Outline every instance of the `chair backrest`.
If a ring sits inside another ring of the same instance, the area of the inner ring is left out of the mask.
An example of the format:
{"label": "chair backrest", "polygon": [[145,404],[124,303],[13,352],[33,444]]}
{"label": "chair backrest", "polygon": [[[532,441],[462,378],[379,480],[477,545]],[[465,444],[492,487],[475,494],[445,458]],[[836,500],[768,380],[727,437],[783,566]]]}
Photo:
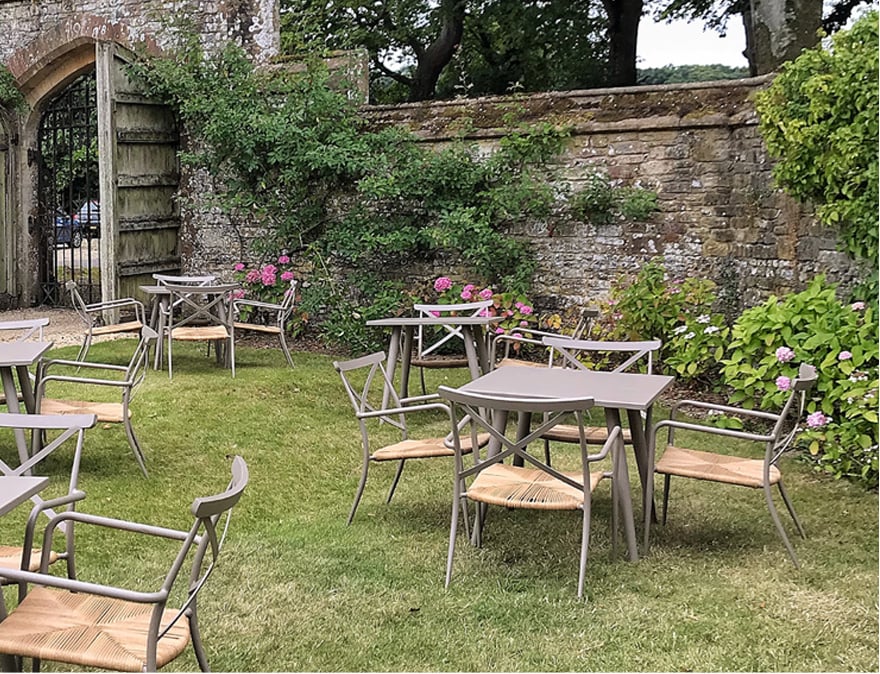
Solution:
{"label": "chair backrest", "polygon": [[[501,451],[467,470],[467,474],[479,472],[492,465],[513,457],[520,457],[523,461],[577,489],[583,490],[583,485],[589,485],[589,464],[604,457],[608,453],[604,450],[598,455],[589,455],[586,431],[585,415],[595,405],[592,396],[567,399],[541,398],[530,399],[468,393],[458,389],[440,386],[438,390],[439,396],[451,403],[452,444],[456,451],[457,469],[460,473],[463,467],[460,463],[463,430],[461,422],[465,416],[470,423],[471,442],[475,442],[476,433],[485,432],[500,444]],[[583,475],[583,482],[578,483],[528,452],[528,446],[538,444],[542,436],[555,426],[563,423],[570,424],[570,414],[574,414],[579,433]],[[505,431],[494,427],[498,414],[510,412],[543,415],[543,419],[523,438],[511,438]],[[619,430],[615,429],[608,447],[620,440]]]}
{"label": "chair backrest", "polygon": [[552,337],[545,337],[542,341],[545,346],[549,346],[558,351],[562,359],[561,366],[585,370],[590,369],[576,356],[586,353],[599,353],[630,354],[626,360],[614,368],[612,372],[623,372],[642,359],[646,357],[647,373],[651,375],[653,367],[653,354],[658,352],[663,343],[659,340],[620,342],[584,340]]}
{"label": "chair backrest", "polygon": [[[167,624],[162,620],[164,627],[157,636],[160,640],[182,616],[189,611],[197,596],[215,567],[229,528],[232,511],[239,501],[249,481],[249,471],[246,463],[241,456],[233,456],[231,469],[232,477],[225,490],[215,495],[197,498],[193,501],[190,510],[195,520],[163,583],[163,590],[169,594],[194,545],[195,549],[189,582],[187,599],[174,618]],[[153,611],[157,626],[164,606],[160,606]]]}
{"label": "chair backrest", "polygon": [[285,292],[284,296],[280,305],[285,318],[291,313],[294,307],[296,296],[296,290],[299,282],[295,279],[292,279],[288,288]]}
{"label": "chair backrest", "polygon": [[10,341],[19,342],[26,341],[33,336],[36,336],[37,341],[43,341],[43,328],[49,325],[49,318],[37,318],[35,319],[26,319],[11,321],[4,321],[0,322],[0,332],[7,333],[0,337],[0,341]]}
{"label": "chair backrest", "polygon": [[[423,316],[441,318],[445,316],[461,315],[466,316],[482,316],[494,302],[492,299],[478,301],[454,304],[414,304],[414,310]],[[417,353],[420,358],[434,353],[450,340],[459,339],[463,340],[463,332],[459,326],[441,324],[441,337],[433,342],[428,341],[427,331],[424,326],[419,326],[417,334]]]}
{"label": "chair backrest", "polygon": [[[598,309],[584,308],[579,311],[579,318],[571,333],[555,333],[526,327],[507,333],[496,334],[491,341],[491,348],[490,361],[495,365],[515,363],[516,361],[509,360],[511,347],[517,348],[517,343],[523,343],[537,345],[543,345],[543,337],[556,337],[569,340],[579,340],[591,330],[594,320],[598,315]],[[554,361],[554,351],[553,347],[548,347],[548,364],[552,365]],[[504,346],[503,361],[498,363],[498,347],[502,342]]]}
{"label": "chair backrest", "polygon": [[140,338],[128,366],[126,373],[126,380],[132,382],[133,388],[138,386],[144,379],[149,368],[149,354],[151,342],[159,337],[158,333],[148,326],[142,326],[140,334]]}
{"label": "chair backrest", "polygon": [[[339,373],[356,416],[359,418],[362,433],[366,434],[366,425],[362,415],[384,409],[388,406],[383,403],[384,392],[388,391],[390,408],[400,408],[400,399],[384,365],[386,357],[384,352],[380,351],[362,357],[345,361],[333,361],[333,367]],[[377,418],[401,430],[405,440],[407,432],[404,414],[382,415]],[[359,384],[354,381],[354,376],[364,376],[363,383]]]}
{"label": "chair backrest", "polygon": [[214,284],[218,276],[212,274],[196,275],[173,275],[154,273],[151,277],[160,285],[169,285],[167,284],[204,286]]}
{"label": "chair backrest", "polygon": [[[230,294],[239,288],[238,283],[232,283],[203,286],[184,285],[167,283],[166,287],[169,293],[169,300],[166,316],[169,328],[180,327],[186,325],[223,325],[228,327],[230,323],[228,304]],[[179,310],[174,312],[175,307]]]}
{"label": "chair backrest", "polygon": [[65,285],[69,293],[72,306],[77,314],[89,329],[96,323],[99,318],[97,314],[88,312],[87,304],[79,292],[76,281],[72,280],[68,280]]}
{"label": "chair backrest", "polygon": [[803,416],[806,404],[807,394],[815,385],[818,378],[816,368],[809,364],[801,363],[798,375],[791,384],[791,393],[781,411],[772,431],[773,442],[768,445],[767,461],[773,465],[791,446],[799,430],[799,424]]}

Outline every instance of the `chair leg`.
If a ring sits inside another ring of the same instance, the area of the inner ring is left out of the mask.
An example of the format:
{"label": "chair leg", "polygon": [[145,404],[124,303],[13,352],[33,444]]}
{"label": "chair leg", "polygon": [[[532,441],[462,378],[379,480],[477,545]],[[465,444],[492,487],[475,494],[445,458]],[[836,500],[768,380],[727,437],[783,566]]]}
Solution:
{"label": "chair leg", "polygon": [[612,476],[611,485],[612,511],[611,516],[611,532],[612,554],[612,558],[616,558],[618,545],[619,500],[618,490]]}
{"label": "chair leg", "polygon": [[124,424],[129,443],[137,461],[145,477],[149,477],[145,465],[145,458],[134,432],[127,409],[124,409]]}
{"label": "chair leg", "polygon": [[794,549],[790,542],[781,522],[776,508],[773,502],[771,489],[770,485],[765,484],[763,488],[765,497],[771,517],[791,559],[795,567],[799,569],[799,563]]}
{"label": "chair leg", "polygon": [[667,522],[668,500],[671,483],[671,476],[665,473],[664,478],[663,510],[662,520],[662,524],[665,526]]}
{"label": "chair leg", "polygon": [[369,464],[367,460],[363,466],[362,474],[359,483],[351,510],[347,522],[350,525],[353,520],[355,514],[362,496],[367,479],[368,467]]}
{"label": "chair leg", "polygon": [[578,583],[578,599],[583,598],[586,566],[587,561],[590,532],[591,496],[589,490],[589,486],[586,486],[582,508],[583,512],[582,537]]}
{"label": "chair leg", "polygon": [[544,450],[545,462],[547,466],[551,466],[550,440],[544,439]]}
{"label": "chair leg", "polygon": [[422,395],[427,395],[426,390],[425,372],[425,368],[421,367],[419,368],[421,388],[422,390]]}
{"label": "chair leg", "polygon": [[781,481],[776,484],[777,485],[783,500],[797,528],[800,535],[803,539],[806,539],[805,531],[799,519],[796,514],[792,504]]}
{"label": "chair leg", "polygon": [[446,574],[444,587],[448,588],[451,580],[452,568],[455,546],[455,540],[458,520],[461,495],[461,489],[460,482],[456,481],[456,486],[454,490],[453,501],[450,530],[450,536],[448,548]]}
{"label": "chair leg", "polygon": [[90,348],[91,340],[91,331],[89,330],[85,336],[82,344],[76,358],[77,361],[84,361]]}
{"label": "chair leg", "polygon": [[282,350],[289,366],[294,368],[294,363],[287,344],[283,329],[279,334]]}
{"label": "chair leg", "polygon": [[194,605],[189,618],[190,634],[193,647],[201,672],[209,672],[210,670],[205,650],[201,640],[196,611]]}
{"label": "chair leg", "polygon": [[405,463],[405,459],[401,459],[398,464],[396,472],[386,500],[386,504],[390,503],[395,491],[404,468]]}

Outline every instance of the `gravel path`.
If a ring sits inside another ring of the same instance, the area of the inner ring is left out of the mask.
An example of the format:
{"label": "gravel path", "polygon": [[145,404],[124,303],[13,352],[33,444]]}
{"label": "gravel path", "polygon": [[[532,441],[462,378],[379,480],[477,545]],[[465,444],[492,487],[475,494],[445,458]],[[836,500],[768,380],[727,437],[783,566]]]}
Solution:
{"label": "gravel path", "polygon": [[[44,330],[44,339],[53,342],[56,347],[70,345],[81,344],[84,334],[84,325],[82,321],[72,309],[55,307],[34,307],[36,308],[19,309],[0,311],[0,322],[20,320],[42,317],[48,317],[50,321],[48,326]],[[11,341],[11,338],[0,331],[0,341]],[[110,338],[110,336],[98,338],[103,341]]]}

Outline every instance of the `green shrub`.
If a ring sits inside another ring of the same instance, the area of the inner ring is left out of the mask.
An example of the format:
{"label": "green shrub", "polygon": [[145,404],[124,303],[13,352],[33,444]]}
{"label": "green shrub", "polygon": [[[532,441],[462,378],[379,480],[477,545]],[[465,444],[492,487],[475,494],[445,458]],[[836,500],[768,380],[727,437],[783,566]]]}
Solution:
{"label": "green shrub", "polygon": [[815,459],[818,467],[838,477],[848,477],[869,486],[876,486],[878,474],[877,454],[878,332],[874,310],[863,302],[846,305],[837,300],[836,287],[821,276],[813,280],[806,290],[782,298],[770,297],[764,304],[745,311],[732,327],[732,337],[722,371],[723,380],[732,390],[730,402],[772,411],[778,410],[787,398],[790,381],[796,376],[799,363],[806,362],[817,367],[819,377],[807,408],[811,414],[800,442]]}

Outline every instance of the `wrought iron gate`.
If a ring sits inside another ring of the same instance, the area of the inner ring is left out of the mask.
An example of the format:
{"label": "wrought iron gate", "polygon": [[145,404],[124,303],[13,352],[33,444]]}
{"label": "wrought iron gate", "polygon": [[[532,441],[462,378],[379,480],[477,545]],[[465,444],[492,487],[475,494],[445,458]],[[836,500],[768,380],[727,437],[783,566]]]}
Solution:
{"label": "wrought iron gate", "polygon": [[96,78],[93,70],[81,76],[50,102],[41,119],[38,134],[38,197],[39,275],[41,291],[41,303],[57,305],[69,301],[63,287],[68,280],[75,279],[86,302],[101,300],[100,265],[100,246],[101,226],[98,175],[98,120],[96,102]]}

